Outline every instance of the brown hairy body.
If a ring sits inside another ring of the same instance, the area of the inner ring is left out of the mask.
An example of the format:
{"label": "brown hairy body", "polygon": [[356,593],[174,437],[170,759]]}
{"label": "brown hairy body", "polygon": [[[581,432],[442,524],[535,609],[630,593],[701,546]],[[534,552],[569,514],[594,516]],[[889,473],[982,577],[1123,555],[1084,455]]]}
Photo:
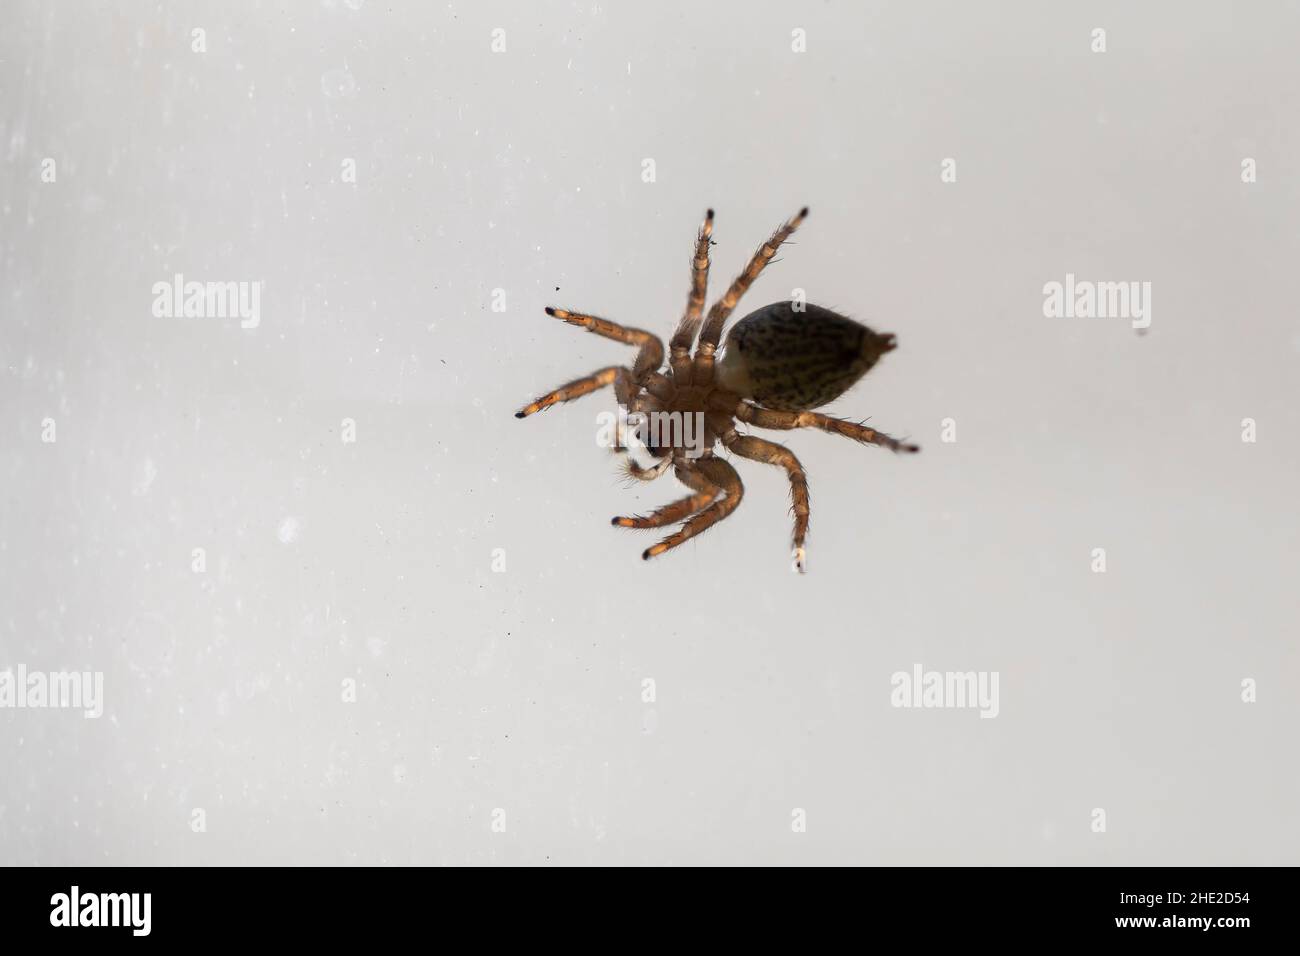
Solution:
{"label": "brown hairy body", "polygon": [[[646,560],[676,547],[732,514],[743,497],[743,485],[732,464],[714,454],[718,443],[736,456],[783,467],[790,480],[794,514],[793,545],[794,568],[804,572],[809,515],[808,481],[799,460],[784,445],[736,431],[736,422],[772,429],[814,428],[905,453],[920,449],[864,425],[812,411],[843,394],[897,343],[893,334],[877,333],[829,309],[800,302],[776,302],[746,316],[731,329],[721,361],[714,361],[725,323],[746,290],[807,215],[806,208],[779,228],[757,251],[720,300],[704,316],[713,216],[710,209],[697,237],[687,307],[669,343],[666,368],[664,343],[651,333],[585,314],[547,307],[546,313],[603,337],[639,347],[632,366],[609,366],[542,396],[515,413],[520,418],[613,384],[619,405],[638,415],[681,419],[688,414],[703,423],[701,440],[687,445],[680,430],[645,443],[656,464],[647,468],[629,457],[626,470],[633,479],[654,480],[670,470],[692,493],[647,515],[611,519],[614,526],[647,529],[682,523],[681,527],[642,553]],[[620,439],[615,450],[626,451]]]}

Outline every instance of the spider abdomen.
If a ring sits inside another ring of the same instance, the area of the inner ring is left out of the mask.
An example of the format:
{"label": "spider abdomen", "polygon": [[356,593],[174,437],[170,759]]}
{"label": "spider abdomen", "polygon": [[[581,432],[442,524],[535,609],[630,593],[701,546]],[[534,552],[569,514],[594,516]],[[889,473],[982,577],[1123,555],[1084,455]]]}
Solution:
{"label": "spider abdomen", "polygon": [[812,409],[826,404],[843,394],[874,366],[880,356],[896,347],[893,334],[878,333],[829,309],[810,304],[786,301],[773,303],[747,315],[729,331],[725,352],[717,365],[716,380],[721,387],[773,409],[794,411]]}

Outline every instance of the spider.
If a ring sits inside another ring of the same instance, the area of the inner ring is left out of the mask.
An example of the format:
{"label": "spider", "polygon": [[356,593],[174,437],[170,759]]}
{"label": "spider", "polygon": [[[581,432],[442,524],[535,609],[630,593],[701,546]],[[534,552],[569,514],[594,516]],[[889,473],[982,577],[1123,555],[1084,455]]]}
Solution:
{"label": "spider", "polygon": [[[641,415],[692,416],[702,423],[701,443],[688,446],[682,429],[643,442],[657,463],[647,468],[628,456],[625,469],[631,478],[650,481],[671,470],[692,493],[643,516],[612,518],[613,526],[649,530],[683,522],[681,527],[642,553],[645,560],[672,550],[730,515],[741,502],[744,487],[733,465],[713,453],[718,442],[736,456],[782,467],[790,480],[793,505],[793,568],[802,574],[806,569],[806,540],[809,524],[809,495],[805,470],[789,448],[763,438],[737,432],[735,422],[772,429],[814,428],[899,452],[918,452],[920,447],[894,439],[871,427],[811,411],[843,394],[896,345],[895,335],[875,332],[831,310],[798,301],[775,302],[746,316],[731,329],[720,357],[714,360],[726,321],[745,292],[809,213],[806,207],[771,234],[723,296],[704,314],[714,213],[710,208],[696,238],[689,294],[685,311],[670,341],[666,369],[664,344],[656,335],[591,315],[548,307],[545,313],[602,337],[639,347],[632,366],[609,366],[551,391],[516,412],[519,419],[612,385],[620,407]],[[613,450],[627,452],[620,435]]]}

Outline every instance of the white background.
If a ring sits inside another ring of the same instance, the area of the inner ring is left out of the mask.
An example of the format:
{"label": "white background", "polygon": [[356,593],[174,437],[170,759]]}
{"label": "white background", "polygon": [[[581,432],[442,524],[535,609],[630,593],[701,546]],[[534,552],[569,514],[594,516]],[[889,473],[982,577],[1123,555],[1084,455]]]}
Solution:
{"label": "white background", "polygon": [[[1300,107],[1296,7],[1285,3],[885,4],[18,3],[0,34],[0,489],[0,667],[103,671],[106,714],[0,709],[0,863],[601,863],[1298,863],[1296,508]],[[518,422],[512,413],[531,397],[632,353],[546,317],[544,305],[569,306],[669,335],[685,303],[692,236],[706,207],[716,207],[715,292],[773,227],[806,203],[813,214],[736,316],[794,290],[898,337],[901,346],[832,409],[924,445],[906,458],[823,434],[782,434],[809,470],[813,507],[808,576],[790,573],[788,484],[779,469],[738,461],[748,494],[734,517],[666,557],[640,561],[651,536],[609,527],[611,515],[645,512],[682,493],[672,478],[626,490],[594,435],[609,392]],[[1152,328],[1140,337],[1125,319],[1045,319],[1042,286],[1070,272],[1086,280],[1152,282]],[[1000,715],[890,707],[890,675],[914,666],[1000,674]],[[189,280],[263,282],[261,323],[154,317],[152,285],[179,272]],[[957,160],[957,183],[940,182],[943,158]],[[1258,182],[1241,182],[1243,158],[1257,160]]]}

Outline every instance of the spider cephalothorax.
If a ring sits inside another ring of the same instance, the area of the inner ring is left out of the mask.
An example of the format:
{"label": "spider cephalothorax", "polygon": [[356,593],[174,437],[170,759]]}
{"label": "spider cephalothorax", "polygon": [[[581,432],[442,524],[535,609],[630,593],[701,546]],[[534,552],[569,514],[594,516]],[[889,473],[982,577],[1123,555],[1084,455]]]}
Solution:
{"label": "spider cephalothorax", "polygon": [[[610,366],[554,390],[515,413],[520,418],[613,384],[619,405],[642,417],[671,419],[671,427],[650,429],[646,448],[658,463],[648,468],[628,458],[627,474],[639,480],[655,480],[670,469],[693,493],[644,516],[613,518],[615,527],[654,528],[684,522],[678,530],[642,553],[646,560],[673,548],[733,513],[743,496],[743,484],[731,464],[713,453],[718,442],[735,455],[785,468],[791,483],[794,519],[793,543],[795,569],[804,571],[809,512],[807,478],[797,458],[785,446],[736,431],[736,421],[771,429],[816,428],[905,453],[920,450],[869,427],[811,411],[844,393],[896,344],[894,335],[873,331],[831,310],[799,302],[775,302],[743,318],[731,329],[721,358],[714,363],[724,324],[743,294],[807,215],[806,208],[783,225],[759,249],[722,298],[704,316],[713,216],[710,209],[697,237],[688,303],[670,343],[666,369],[664,344],[653,334],[589,315],[547,307],[546,313],[604,337],[640,347],[632,367]],[[699,431],[675,427],[687,415],[702,422]]]}

